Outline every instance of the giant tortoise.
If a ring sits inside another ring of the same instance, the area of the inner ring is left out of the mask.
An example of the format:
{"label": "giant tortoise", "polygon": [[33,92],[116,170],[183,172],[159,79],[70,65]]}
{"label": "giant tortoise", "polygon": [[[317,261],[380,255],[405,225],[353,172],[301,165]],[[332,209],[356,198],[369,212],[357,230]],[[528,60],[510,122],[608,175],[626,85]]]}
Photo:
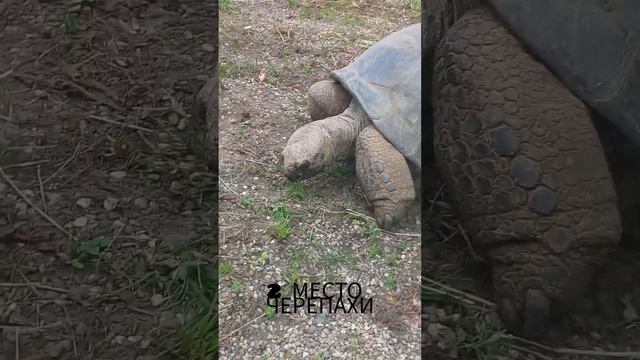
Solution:
{"label": "giant tortoise", "polygon": [[288,140],[283,153],[285,175],[291,179],[312,176],[338,161],[355,155],[357,175],[368,200],[373,203],[376,221],[381,227],[388,228],[404,217],[416,197],[412,170],[420,171],[421,165],[421,24],[414,24],[391,34],[368,49],[347,66],[331,73],[332,80],[324,80],[312,85],[309,91],[309,110],[312,122],[296,130]]}
{"label": "giant tortoise", "polygon": [[495,297],[501,319],[510,330],[527,337],[542,335],[550,319],[567,311],[585,291],[594,274],[606,261],[620,239],[622,226],[616,183],[603,145],[604,133],[597,131],[609,124],[631,144],[640,146],[640,11],[639,4],[631,0],[568,0],[562,1],[490,0],[485,2],[458,0],[433,0],[427,2],[423,17],[425,32],[423,40],[425,71],[431,86],[427,88],[425,109],[432,113],[434,138],[433,149],[437,166],[447,187],[451,200],[475,246],[491,263]]}

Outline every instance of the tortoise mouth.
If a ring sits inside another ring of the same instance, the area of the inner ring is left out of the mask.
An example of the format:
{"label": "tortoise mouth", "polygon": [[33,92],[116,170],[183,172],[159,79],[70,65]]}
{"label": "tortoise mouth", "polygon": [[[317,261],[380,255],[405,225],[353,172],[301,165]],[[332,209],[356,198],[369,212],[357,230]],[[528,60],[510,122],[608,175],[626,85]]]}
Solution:
{"label": "tortoise mouth", "polygon": [[285,176],[290,180],[297,180],[307,178],[314,174],[310,171],[311,166],[311,162],[308,160],[303,160],[295,163],[285,166]]}

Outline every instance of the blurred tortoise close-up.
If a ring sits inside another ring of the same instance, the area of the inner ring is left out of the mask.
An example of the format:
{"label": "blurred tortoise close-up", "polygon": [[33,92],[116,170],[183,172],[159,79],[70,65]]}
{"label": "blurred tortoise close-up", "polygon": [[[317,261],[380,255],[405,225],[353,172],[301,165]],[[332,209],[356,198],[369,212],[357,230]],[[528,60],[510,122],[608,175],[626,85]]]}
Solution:
{"label": "blurred tortoise close-up", "polygon": [[528,337],[539,337],[548,329],[549,321],[567,312],[585,293],[597,269],[606,263],[620,239],[623,229],[621,215],[628,209],[617,199],[636,200],[632,194],[618,193],[624,180],[617,173],[628,173],[638,160],[623,163],[612,157],[606,145],[613,134],[622,134],[627,147],[635,149],[640,145],[640,104],[637,95],[640,88],[638,3],[631,1],[532,1],[493,0],[486,2],[458,1],[456,8],[443,1],[429,1],[424,15],[425,33],[423,40],[425,71],[431,84],[425,95],[426,107],[433,117],[434,155],[451,201],[475,247],[491,264],[495,299],[502,322],[513,332]]}

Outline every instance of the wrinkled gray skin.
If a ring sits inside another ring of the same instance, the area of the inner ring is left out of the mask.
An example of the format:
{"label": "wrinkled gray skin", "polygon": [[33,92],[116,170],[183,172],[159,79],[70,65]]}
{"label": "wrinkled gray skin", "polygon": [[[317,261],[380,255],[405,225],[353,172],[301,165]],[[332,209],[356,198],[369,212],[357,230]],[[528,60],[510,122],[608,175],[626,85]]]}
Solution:
{"label": "wrinkled gray skin", "polygon": [[[543,335],[549,324],[548,320],[567,311],[584,292],[594,272],[603,265],[618,241],[622,230],[614,181],[607,165],[604,151],[591,120],[590,108],[626,135],[630,142],[640,146],[640,58],[640,3],[633,1],[568,0],[564,1],[491,0],[487,1],[434,0],[426,2],[423,14],[423,64],[429,86],[425,88],[426,109],[433,112],[436,162],[475,247],[487,258],[493,267],[495,295],[499,313],[506,327],[520,335],[533,338]],[[586,173],[578,169],[579,165],[588,163],[591,167]],[[580,158],[588,152],[593,160]]]}

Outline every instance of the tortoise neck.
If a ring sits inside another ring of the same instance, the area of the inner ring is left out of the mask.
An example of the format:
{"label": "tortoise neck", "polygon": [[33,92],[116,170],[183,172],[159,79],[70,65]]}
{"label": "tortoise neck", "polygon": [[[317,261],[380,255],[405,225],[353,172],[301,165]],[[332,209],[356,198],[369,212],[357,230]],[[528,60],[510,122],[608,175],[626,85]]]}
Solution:
{"label": "tortoise neck", "polygon": [[359,122],[361,128],[365,127],[368,121],[368,118],[364,110],[360,104],[354,99],[343,113],[345,115]]}

